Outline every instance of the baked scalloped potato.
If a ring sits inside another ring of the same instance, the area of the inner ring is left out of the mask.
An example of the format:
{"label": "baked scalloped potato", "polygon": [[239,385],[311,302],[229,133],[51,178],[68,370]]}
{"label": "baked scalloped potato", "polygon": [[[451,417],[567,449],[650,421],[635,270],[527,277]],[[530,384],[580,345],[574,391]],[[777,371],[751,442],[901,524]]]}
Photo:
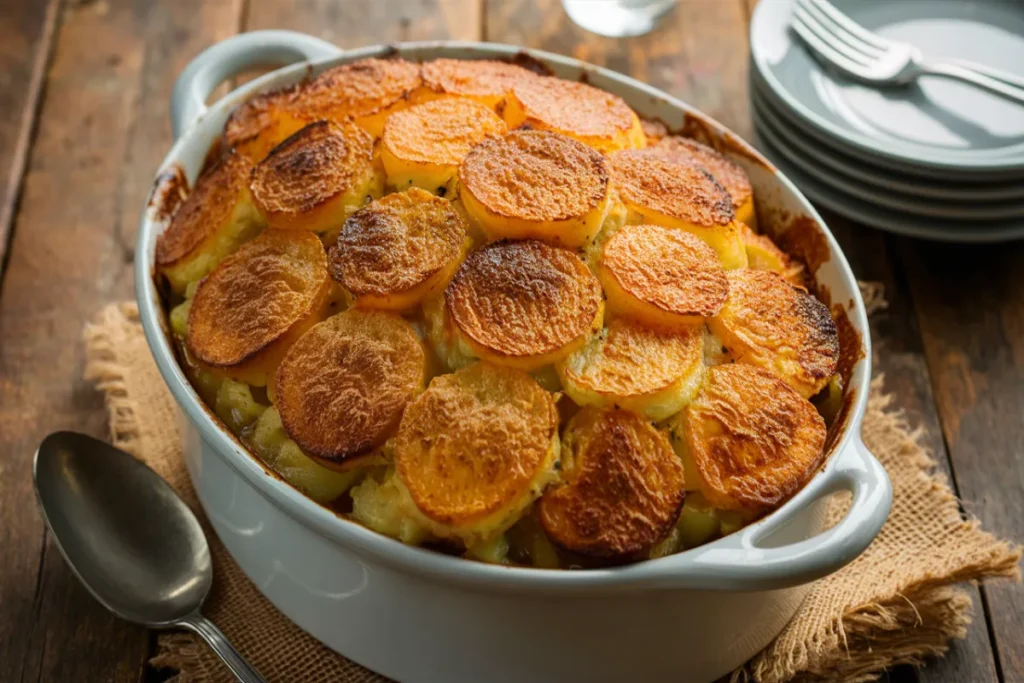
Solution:
{"label": "baked scalloped potato", "polygon": [[541,499],[538,509],[541,525],[557,545],[578,555],[596,557],[615,562],[627,561],[648,550],[668,534],[678,519],[685,495],[683,465],[673,451],[667,436],[635,413],[621,410],[604,410],[587,407],[575,415],[566,426],[562,441],[562,482],[551,487]]}
{"label": "baked scalloped potato", "polygon": [[402,311],[411,309],[427,297],[440,291],[448,284],[466,254],[470,243],[464,219],[449,201],[417,188],[412,188],[406,192],[391,194],[353,213],[345,222],[330,253],[332,275],[357,307]]}
{"label": "baked scalloped potato", "polygon": [[573,139],[552,132],[525,130],[485,140],[474,147],[464,159],[459,169],[460,198],[471,220],[477,224],[490,239],[536,239],[560,246],[577,247],[586,245],[599,231],[607,211],[609,194],[609,174],[605,158],[598,152]]}
{"label": "baked scalloped potato", "polygon": [[759,234],[748,165],[639,116],[615,95],[499,61],[364,59],[325,71],[298,85],[257,95],[237,108],[225,124],[220,153],[173,216],[157,245],[156,264],[182,368],[211,412],[270,470],[307,496],[383,535],[483,562],[551,568],[606,566],[665,556],[714,540],[768,514],[806,483],[825,457],[826,429],[844,401],[837,329],[828,308],[808,291],[813,273],[772,241],[773,229]]}

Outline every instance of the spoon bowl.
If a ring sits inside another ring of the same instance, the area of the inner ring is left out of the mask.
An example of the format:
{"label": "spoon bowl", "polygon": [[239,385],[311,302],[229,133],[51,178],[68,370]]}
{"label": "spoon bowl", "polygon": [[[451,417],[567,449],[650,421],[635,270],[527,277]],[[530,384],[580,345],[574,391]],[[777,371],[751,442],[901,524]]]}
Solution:
{"label": "spoon bowl", "polygon": [[53,540],[74,573],[101,604],[124,619],[153,628],[186,627],[205,639],[241,681],[262,681],[261,677],[247,664],[216,627],[198,613],[212,586],[213,573],[209,546],[196,516],[163,479],[128,453],[87,435],[70,432],[55,432],[44,439],[36,453],[33,470],[35,489],[44,520],[52,533]]}

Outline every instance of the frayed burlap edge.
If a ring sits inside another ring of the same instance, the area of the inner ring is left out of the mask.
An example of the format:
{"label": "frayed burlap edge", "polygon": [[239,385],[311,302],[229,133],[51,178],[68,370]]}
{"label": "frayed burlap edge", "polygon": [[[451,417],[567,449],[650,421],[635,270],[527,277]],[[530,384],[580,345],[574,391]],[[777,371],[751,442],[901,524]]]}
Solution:
{"label": "frayed burlap edge", "polygon": [[[791,631],[817,597],[848,572],[841,572],[818,583],[794,620],[773,644],[733,675],[733,682],[778,683],[785,681],[864,681],[876,679],[883,669],[902,663],[919,664],[946,651],[951,638],[963,637],[971,620],[971,598],[951,584],[997,577],[1019,578],[1020,551],[982,531],[975,520],[958,520],[952,533],[973,538],[972,551],[938,573],[930,570],[889,592],[846,604],[818,630],[793,642]],[[154,366],[141,332],[134,303],[109,305],[85,331],[87,354],[86,378],[94,380],[105,396],[113,443],[139,456],[180,490],[194,496],[176,443],[164,443],[167,429],[153,429],[153,425],[174,424],[176,409]],[[912,431],[901,413],[891,409],[891,398],[882,393],[882,378],[873,381],[863,436],[868,445],[886,439],[903,464],[913,468],[917,488],[937,497],[951,509],[958,509],[956,500],[943,475],[935,473],[935,464],[919,443],[920,432]],[[154,667],[177,669],[173,683],[206,683],[231,679],[207,649],[189,633],[168,633],[159,635],[159,653],[150,661]],[[274,662],[275,680],[341,680],[351,683],[385,680],[325,650],[311,653],[312,666],[297,672],[283,662]],[[886,306],[881,290],[866,288],[865,299],[872,311]],[[154,443],[175,452],[173,459],[153,456]],[[840,501],[830,515],[834,519],[844,512]],[[309,637],[296,630],[295,639]],[[318,675],[331,670],[332,676]]]}
{"label": "frayed burlap edge", "polygon": [[[963,540],[955,565],[936,575],[931,567],[906,572],[906,580],[887,597],[851,603],[817,629],[811,637],[800,639],[787,638],[819,591],[829,590],[836,582],[858,575],[859,566],[872,566],[875,544],[852,564],[818,584],[793,621],[774,642],[732,675],[732,683],[765,683],[876,680],[884,670],[900,664],[922,665],[928,658],[944,655],[952,639],[965,637],[973,616],[971,598],[954,584],[998,578],[1020,581],[1021,549],[984,532],[976,519],[958,519],[949,530]],[[908,487],[935,497],[935,505],[945,506],[947,514],[959,514],[959,503],[943,474],[921,444],[922,429],[912,429],[902,412],[891,407],[893,396],[884,393],[884,377],[874,378],[862,428],[863,439],[885,463],[887,454],[879,453],[876,444],[888,444],[901,467],[899,474],[890,473],[898,495],[904,467],[913,478]],[[832,523],[846,511],[847,501],[837,500],[828,514]],[[898,515],[899,500],[895,500],[893,515]],[[897,522],[890,517],[887,528]]]}
{"label": "frayed burlap edge", "polygon": [[138,402],[129,396],[125,380],[125,360],[118,355],[122,343],[132,336],[141,333],[138,309],[134,302],[122,302],[109,305],[101,311],[93,323],[87,325],[83,334],[87,356],[84,378],[95,383],[97,389],[103,393],[111,440],[115,446],[134,453],[139,434],[141,421],[134,410]]}

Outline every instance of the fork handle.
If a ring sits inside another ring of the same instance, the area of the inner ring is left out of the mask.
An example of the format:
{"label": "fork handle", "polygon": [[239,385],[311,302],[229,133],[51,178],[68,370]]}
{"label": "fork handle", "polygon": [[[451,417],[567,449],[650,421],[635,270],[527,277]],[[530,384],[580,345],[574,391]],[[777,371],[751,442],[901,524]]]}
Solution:
{"label": "fork handle", "polygon": [[945,62],[926,62],[919,65],[921,75],[929,75],[942,76],[970,83],[1024,106],[1024,88],[1018,87],[988,75],[978,72],[955,63]]}
{"label": "fork handle", "polygon": [[967,60],[957,59],[947,59],[942,62],[968,69],[982,75],[987,76],[1019,88],[1024,89],[1024,77],[1018,75],[1010,72],[983,64]]}

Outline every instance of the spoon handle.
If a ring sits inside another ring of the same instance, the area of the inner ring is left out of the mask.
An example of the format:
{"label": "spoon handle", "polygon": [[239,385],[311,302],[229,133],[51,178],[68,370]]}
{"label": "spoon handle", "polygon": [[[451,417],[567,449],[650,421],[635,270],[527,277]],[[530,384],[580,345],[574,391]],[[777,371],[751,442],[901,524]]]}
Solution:
{"label": "spoon handle", "polygon": [[190,630],[201,637],[221,659],[233,674],[243,683],[265,683],[265,679],[248,663],[229,641],[216,625],[198,613],[189,616],[179,622],[180,626]]}

